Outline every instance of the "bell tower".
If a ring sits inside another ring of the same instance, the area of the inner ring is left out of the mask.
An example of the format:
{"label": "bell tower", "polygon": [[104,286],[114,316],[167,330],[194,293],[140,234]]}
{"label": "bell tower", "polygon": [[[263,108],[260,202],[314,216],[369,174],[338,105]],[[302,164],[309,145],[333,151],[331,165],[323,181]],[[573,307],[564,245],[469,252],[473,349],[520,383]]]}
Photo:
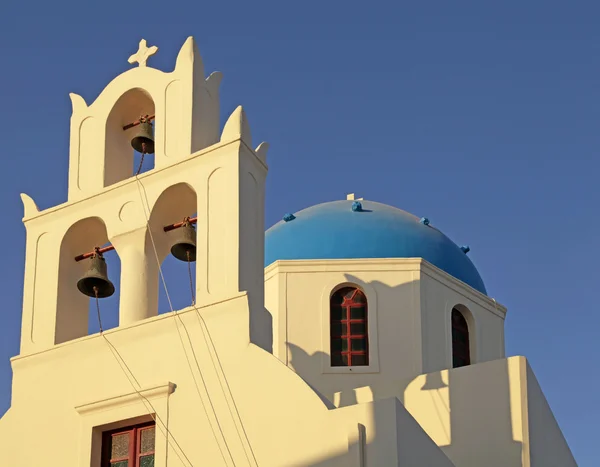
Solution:
{"label": "bell tower", "polygon": [[[235,108],[221,132],[219,126],[219,85],[223,75],[216,71],[205,79],[202,59],[191,36],[180,49],[173,72],[164,72],[147,65],[147,61],[158,49],[142,40],[136,53],[128,59],[135,66],[116,77],[89,106],[80,95],[71,94],[72,105],[68,199],[66,203],[40,211],[29,196],[22,194],[27,235],[21,354],[29,354],[87,335],[89,296],[93,296],[94,284],[103,284],[102,263],[98,254],[113,248],[121,260],[121,280],[113,285],[120,290],[119,326],[127,326],[158,314],[159,267],[168,254],[174,254],[178,259],[194,261],[196,305],[201,306],[219,302],[243,291],[247,291],[250,308],[250,340],[266,350],[271,351],[270,315],[264,310],[263,260],[264,256],[264,196],[267,142],[253,149],[248,121],[242,107]],[[154,169],[140,174],[133,168],[134,148],[154,158]]]}

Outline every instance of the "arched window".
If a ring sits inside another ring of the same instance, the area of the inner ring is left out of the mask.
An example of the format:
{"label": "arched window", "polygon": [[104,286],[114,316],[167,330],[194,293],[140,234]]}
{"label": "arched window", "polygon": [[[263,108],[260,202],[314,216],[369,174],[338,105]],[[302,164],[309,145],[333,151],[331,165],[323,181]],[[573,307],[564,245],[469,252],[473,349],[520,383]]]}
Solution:
{"label": "arched window", "polygon": [[453,368],[456,368],[469,365],[470,363],[470,355],[469,332],[468,325],[463,313],[456,308],[453,308],[451,317],[452,325],[452,346]]}
{"label": "arched window", "polygon": [[356,287],[344,287],[333,293],[330,300],[330,346],[331,366],[367,366],[369,362],[368,348],[367,307],[367,300],[365,294]]}

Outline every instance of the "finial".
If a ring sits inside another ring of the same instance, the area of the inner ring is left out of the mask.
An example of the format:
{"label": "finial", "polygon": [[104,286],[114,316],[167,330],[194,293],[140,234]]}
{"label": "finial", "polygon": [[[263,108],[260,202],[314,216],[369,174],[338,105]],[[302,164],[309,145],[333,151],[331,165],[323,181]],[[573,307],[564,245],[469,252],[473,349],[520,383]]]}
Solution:
{"label": "finial", "polygon": [[291,213],[287,213],[283,216],[283,220],[286,222],[287,222],[294,220],[296,217]]}
{"label": "finial", "polygon": [[364,199],[362,198],[355,198],[355,193],[354,193],[347,194],[346,199],[347,200],[352,200],[354,201],[355,199],[361,201]]}
{"label": "finial", "polygon": [[87,105],[85,101],[82,96],[79,95],[74,93],[70,93],[69,95],[71,99],[72,107],[72,113],[74,114],[82,111],[86,109]]}
{"label": "finial", "polygon": [[238,106],[229,117],[226,122],[223,129],[220,140],[223,141],[229,141],[237,139],[241,139],[243,141],[251,148],[251,138],[250,127],[245,112],[241,106]]}
{"label": "finial", "polygon": [[24,209],[24,218],[32,217],[38,213],[39,213],[39,209],[33,199],[25,193],[20,194]]}
{"label": "finial", "polygon": [[149,48],[147,47],[147,43],[145,39],[142,39],[139,43],[139,47],[137,52],[129,57],[128,62],[132,64],[137,62],[140,67],[146,67],[147,65],[146,63],[149,57],[155,54],[158,50],[158,46],[153,46]]}
{"label": "finial", "polygon": [[467,254],[470,250],[470,247],[468,245],[464,245],[459,248],[463,251],[463,253]]}
{"label": "finial", "polygon": [[428,218],[424,217],[423,216],[420,220],[420,224],[421,223],[424,225],[428,226],[430,224],[430,220]]}
{"label": "finial", "polygon": [[352,204],[352,211],[357,212],[361,212],[362,210],[362,203],[359,202],[361,201],[354,201]]}
{"label": "finial", "polygon": [[262,142],[256,147],[255,152],[260,159],[264,162],[266,162],[267,156],[267,152],[269,148],[269,143],[267,142]]}

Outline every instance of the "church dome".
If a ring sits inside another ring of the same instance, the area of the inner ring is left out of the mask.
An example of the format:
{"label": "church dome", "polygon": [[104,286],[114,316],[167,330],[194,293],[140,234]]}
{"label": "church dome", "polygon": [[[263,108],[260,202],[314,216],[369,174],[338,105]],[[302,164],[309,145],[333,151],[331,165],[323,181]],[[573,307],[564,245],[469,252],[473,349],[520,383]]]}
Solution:
{"label": "church dome", "polygon": [[265,267],[277,260],[318,259],[397,258],[413,258],[420,257],[486,295],[485,286],[476,268],[463,250],[437,229],[413,215],[397,208],[377,202],[345,200],[324,203],[307,208],[292,215],[286,215],[284,219],[268,229],[265,235]]}

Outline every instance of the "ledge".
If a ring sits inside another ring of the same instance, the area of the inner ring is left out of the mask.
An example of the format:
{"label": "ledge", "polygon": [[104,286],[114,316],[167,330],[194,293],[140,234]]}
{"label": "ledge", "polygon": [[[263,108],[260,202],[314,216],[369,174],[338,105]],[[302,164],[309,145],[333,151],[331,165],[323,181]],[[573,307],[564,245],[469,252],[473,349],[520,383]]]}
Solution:
{"label": "ledge", "polygon": [[[110,336],[116,333],[125,332],[129,329],[171,319],[176,319],[177,316],[183,316],[190,313],[207,313],[214,306],[218,306],[224,303],[236,300],[247,296],[247,291],[227,294],[219,296],[209,296],[204,302],[178,310],[171,311],[159,314],[159,315],[139,320],[129,324],[109,329],[103,332],[105,336]],[[19,354],[10,358],[11,363],[25,364],[24,362],[32,358],[60,350],[60,349],[87,341],[99,340],[101,337],[101,333],[95,333],[67,341],[62,343],[50,346],[43,349],[24,354]]]}
{"label": "ledge", "polygon": [[176,387],[175,383],[169,382],[144,388],[138,391],[134,391],[118,395],[95,401],[85,403],[75,406],[75,410],[82,416],[91,412],[102,411],[108,409],[116,408],[137,401],[141,398],[151,399],[149,398],[165,397],[173,393]]}
{"label": "ledge", "polygon": [[[74,200],[67,200],[66,202],[56,205],[35,213],[29,217],[25,215],[22,219],[23,223],[27,223],[62,210],[88,202],[92,199],[100,195],[119,190],[128,190],[124,187],[133,186],[137,183],[137,179],[142,180],[155,178],[157,174],[170,170],[192,159],[199,159],[207,154],[237,143],[243,144],[240,138],[216,143],[175,161],[171,164],[148,171],[138,175],[137,177],[133,176],[106,187],[96,192]],[[245,145],[254,155],[259,162],[266,168],[266,166],[256,155],[252,149]]]}
{"label": "ledge", "polygon": [[474,301],[499,317],[505,318],[507,309],[493,298],[482,293],[430,263],[422,258],[366,258],[362,259],[278,260],[272,263],[264,269],[265,281],[281,273],[349,272],[355,271],[372,272],[419,271],[424,274]]}
{"label": "ledge", "polygon": [[327,259],[277,260],[265,268],[265,277],[280,272],[324,272],[339,271],[344,272],[350,269],[365,271],[399,271],[403,270],[410,271],[420,269],[420,265],[426,261],[421,258],[362,258],[358,259]]}

